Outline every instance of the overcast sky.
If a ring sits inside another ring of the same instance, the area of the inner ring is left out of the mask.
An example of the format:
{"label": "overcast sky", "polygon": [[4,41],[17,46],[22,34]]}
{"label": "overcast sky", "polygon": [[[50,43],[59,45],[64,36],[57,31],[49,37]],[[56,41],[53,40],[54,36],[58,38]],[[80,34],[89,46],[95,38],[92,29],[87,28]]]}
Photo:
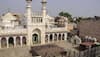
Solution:
{"label": "overcast sky", "polygon": [[[48,4],[47,2],[47,6],[48,14],[52,16],[56,16],[60,11],[65,11],[70,13],[74,16],[96,16],[94,15],[100,16],[100,0],[47,0]],[[26,4],[25,0],[0,0],[0,14],[6,12],[9,7],[10,11],[17,12],[25,13],[23,12],[25,12],[25,8]],[[40,4],[41,0],[33,0],[32,3],[33,11],[41,11],[41,2]]]}

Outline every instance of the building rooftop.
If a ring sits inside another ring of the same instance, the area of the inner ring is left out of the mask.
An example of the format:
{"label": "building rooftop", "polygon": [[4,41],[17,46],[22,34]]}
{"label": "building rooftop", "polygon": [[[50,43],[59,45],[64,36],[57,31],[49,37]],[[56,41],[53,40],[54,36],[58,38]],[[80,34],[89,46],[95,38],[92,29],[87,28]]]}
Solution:
{"label": "building rooftop", "polygon": [[88,47],[94,45],[94,43],[90,42],[84,42],[79,45],[82,45],[87,46]]}
{"label": "building rooftop", "polygon": [[39,46],[31,47],[31,52],[33,56],[37,56],[42,55],[40,56],[45,57],[48,56],[46,57],[53,56],[57,56],[61,55],[62,52],[65,52],[63,48],[56,46],[58,45],[49,44],[47,45]]}
{"label": "building rooftop", "polygon": [[79,36],[83,37],[88,36],[92,38],[96,38],[99,43],[100,41],[100,20],[81,20],[78,24]]}

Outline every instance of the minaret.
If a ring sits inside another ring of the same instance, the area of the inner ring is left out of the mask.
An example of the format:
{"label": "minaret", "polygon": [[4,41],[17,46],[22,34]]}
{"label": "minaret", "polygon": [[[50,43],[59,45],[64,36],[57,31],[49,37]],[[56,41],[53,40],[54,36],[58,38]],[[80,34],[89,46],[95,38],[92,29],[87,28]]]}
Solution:
{"label": "minaret", "polygon": [[32,17],[32,5],[31,7],[32,0],[26,0],[27,3],[26,8],[26,13],[27,23],[28,27],[31,23]]}
{"label": "minaret", "polygon": [[30,31],[31,27],[32,14],[32,5],[31,7],[32,0],[26,0],[27,5],[26,6],[26,13],[27,25],[27,33],[28,33],[27,37],[28,35],[27,44],[28,45],[30,46],[31,44],[31,37],[32,39],[31,34],[31,29]]}
{"label": "minaret", "polygon": [[42,2],[42,16],[45,17],[46,17],[47,11],[46,12],[46,7],[47,1],[46,0],[42,0],[41,4]]}

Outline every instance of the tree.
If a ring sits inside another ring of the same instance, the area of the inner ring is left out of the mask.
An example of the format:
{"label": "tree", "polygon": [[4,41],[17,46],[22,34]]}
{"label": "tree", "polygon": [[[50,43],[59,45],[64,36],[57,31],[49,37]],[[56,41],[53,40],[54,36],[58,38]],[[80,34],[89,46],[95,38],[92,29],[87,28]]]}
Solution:
{"label": "tree", "polygon": [[72,22],[73,21],[72,16],[70,13],[66,12],[63,12],[63,11],[59,13],[59,16],[62,16],[67,17],[70,22]]}
{"label": "tree", "polygon": [[84,18],[80,17],[79,18],[78,17],[76,21],[79,22],[81,22],[79,21],[83,19]]}

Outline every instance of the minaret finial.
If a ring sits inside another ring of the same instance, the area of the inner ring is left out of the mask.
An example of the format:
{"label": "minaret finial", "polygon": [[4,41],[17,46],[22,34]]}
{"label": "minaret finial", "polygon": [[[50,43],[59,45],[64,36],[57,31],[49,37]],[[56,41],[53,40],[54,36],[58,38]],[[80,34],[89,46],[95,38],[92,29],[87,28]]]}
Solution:
{"label": "minaret finial", "polygon": [[32,0],[25,0],[28,2],[32,2]]}

